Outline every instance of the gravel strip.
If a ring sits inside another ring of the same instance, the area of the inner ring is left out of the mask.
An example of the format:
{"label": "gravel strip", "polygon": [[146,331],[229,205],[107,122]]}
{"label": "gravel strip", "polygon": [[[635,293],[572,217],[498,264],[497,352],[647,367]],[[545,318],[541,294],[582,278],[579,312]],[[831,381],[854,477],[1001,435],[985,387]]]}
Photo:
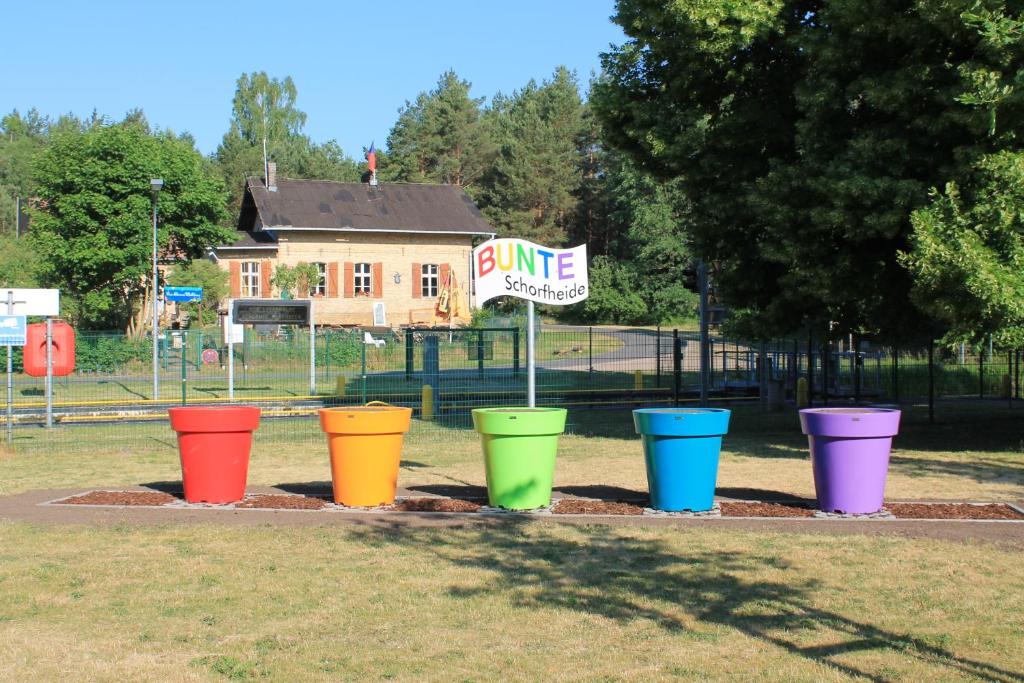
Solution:
{"label": "gravel strip", "polygon": [[672,512],[645,507],[642,514],[646,516],[657,517],[690,518],[715,518],[723,516],[719,502],[715,502],[712,509],[704,511],[674,511]]}

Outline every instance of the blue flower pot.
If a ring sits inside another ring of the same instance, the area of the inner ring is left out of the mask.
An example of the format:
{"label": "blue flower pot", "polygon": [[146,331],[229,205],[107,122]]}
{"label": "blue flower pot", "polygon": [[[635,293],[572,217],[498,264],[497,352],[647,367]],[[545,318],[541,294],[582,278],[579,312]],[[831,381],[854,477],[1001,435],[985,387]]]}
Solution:
{"label": "blue flower pot", "polygon": [[726,409],[698,408],[653,408],[633,410],[633,415],[636,432],[641,435],[644,449],[651,508],[667,511],[706,511],[713,507],[718,465],[722,436],[727,433],[730,411]]}

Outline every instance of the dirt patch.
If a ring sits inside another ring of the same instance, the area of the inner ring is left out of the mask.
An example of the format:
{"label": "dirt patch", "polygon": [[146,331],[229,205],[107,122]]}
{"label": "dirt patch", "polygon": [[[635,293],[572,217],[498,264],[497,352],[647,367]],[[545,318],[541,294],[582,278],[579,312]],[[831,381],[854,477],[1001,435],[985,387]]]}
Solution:
{"label": "dirt patch", "polygon": [[145,491],[94,491],[71,497],[61,501],[61,504],[120,506],[160,506],[179,501],[176,497],[163,492]]}
{"label": "dirt patch", "polygon": [[645,508],[631,503],[623,502],[577,499],[561,499],[552,509],[553,514],[622,515],[642,515]]}
{"label": "dirt patch", "polygon": [[235,508],[246,509],[269,509],[292,510],[317,510],[322,509],[328,504],[323,499],[299,495],[269,494],[254,494],[235,504]]}
{"label": "dirt patch", "polygon": [[814,510],[803,505],[790,503],[774,502],[723,502],[719,503],[722,517],[814,517]]}
{"label": "dirt patch", "polygon": [[955,519],[978,520],[1023,520],[1024,516],[1006,504],[938,504],[916,503],[889,503],[885,506],[895,517],[902,519]]}
{"label": "dirt patch", "polygon": [[445,498],[411,498],[397,502],[391,509],[404,512],[438,512],[461,513],[473,513],[478,512],[481,506],[476,503],[464,500]]}

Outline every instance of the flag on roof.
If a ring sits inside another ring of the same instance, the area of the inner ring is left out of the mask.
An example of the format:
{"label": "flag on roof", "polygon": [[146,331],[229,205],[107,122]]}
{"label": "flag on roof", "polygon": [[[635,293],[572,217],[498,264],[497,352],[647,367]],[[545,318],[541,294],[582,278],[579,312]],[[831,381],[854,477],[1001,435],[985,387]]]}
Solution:
{"label": "flag on roof", "polygon": [[367,153],[367,157],[369,171],[373,174],[376,170],[376,155],[374,142],[371,142],[371,145]]}

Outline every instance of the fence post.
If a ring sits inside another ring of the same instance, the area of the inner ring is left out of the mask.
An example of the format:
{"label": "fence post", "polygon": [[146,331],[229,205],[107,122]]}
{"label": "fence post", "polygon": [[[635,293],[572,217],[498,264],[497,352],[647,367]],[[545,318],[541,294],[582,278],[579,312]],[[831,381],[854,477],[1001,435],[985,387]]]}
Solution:
{"label": "fence post", "polygon": [[1014,398],[1020,400],[1021,394],[1021,350],[1017,349],[1014,353]]}
{"label": "fence post", "polygon": [[593,331],[592,326],[588,328],[588,347],[589,367],[589,371],[592,375],[594,369],[593,366]]}
{"label": "fence post", "polygon": [[1012,379],[1013,357],[1013,353],[1009,350],[1007,353],[1007,362],[1008,360],[1007,371],[1005,378],[1006,391],[1008,402],[1008,407],[1013,408],[1013,392]]}
{"label": "fence post", "polygon": [[424,384],[430,386],[431,412],[433,416],[439,417],[440,384],[439,349],[439,341],[437,336],[432,334],[425,337],[423,351]]}
{"label": "fence post", "polygon": [[484,373],[484,344],[483,331],[478,329],[477,334],[477,356],[478,374],[482,377]]}
{"label": "fence post", "polygon": [[656,387],[660,389],[661,369],[661,345],[660,340],[661,334],[660,323],[656,329]]}
{"label": "fence post", "polygon": [[411,379],[414,371],[414,349],[413,330],[408,327],[405,331],[405,376],[407,380]]}
{"label": "fence post", "polygon": [[859,348],[860,346],[860,340],[858,334],[851,334],[851,340],[852,342],[851,347],[853,366],[854,404],[859,405],[861,401],[861,361]]}
{"label": "fence post", "polygon": [[675,407],[679,405],[682,366],[682,355],[680,345],[680,341],[678,333],[678,329],[673,329],[673,403]]}
{"label": "fence post", "polygon": [[935,397],[934,376],[934,340],[930,339],[929,343],[928,358],[928,399],[929,423],[934,424],[934,401]]}
{"label": "fence post", "polygon": [[831,357],[830,340],[827,333],[823,342],[823,352],[822,356],[823,372],[823,386],[822,390],[823,396],[823,405],[828,406],[829,394],[829,371],[831,363]]}
{"label": "fence post", "polygon": [[815,367],[813,349],[813,331],[809,327],[808,332],[807,367],[808,401],[808,407],[813,406],[814,390],[814,377]]}
{"label": "fence post", "polygon": [[892,350],[892,378],[893,384],[894,402],[898,405],[900,400],[899,389],[899,346],[894,346]]}
{"label": "fence post", "polygon": [[978,361],[979,381],[979,399],[984,399],[984,349],[983,347],[979,349]]}
{"label": "fence post", "polygon": [[517,377],[520,370],[520,331],[518,327],[512,329],[513,335],[513,375]]}
{"label": "fence post", "polygon": [[[362,401],[364,405],[367,401],[367,383],[366,360],[366,343],[360,343],[361,353],[361,367]],[[363,341],[361,337],[359,341]]]}
{"label": "fence post", "polygon": [[188,334],[184,329],[181,333],[182,344],[181,353],[181,393],[182,405],[187,405],[187,344]]}

